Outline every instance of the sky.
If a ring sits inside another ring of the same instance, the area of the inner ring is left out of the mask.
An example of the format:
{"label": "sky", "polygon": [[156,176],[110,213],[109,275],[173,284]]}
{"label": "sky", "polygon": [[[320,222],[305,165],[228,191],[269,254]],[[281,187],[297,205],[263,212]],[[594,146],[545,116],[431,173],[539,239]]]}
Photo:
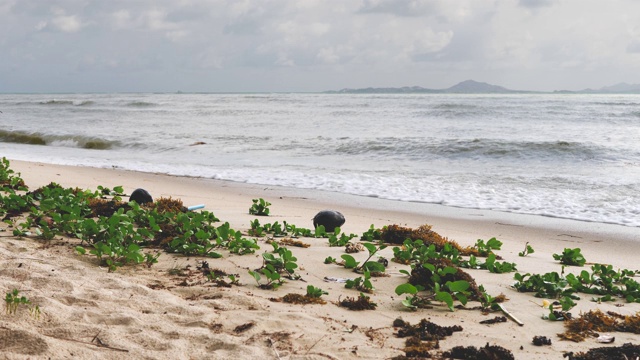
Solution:
{"label": "sky", "polygon": [[269,1],[221,0],[0,0],[0,92],[311,92],[352,88],[419,86],[436,89],[446,88],[469,79],[503,86],[510,89],[539,91],[595,89],[623,82],[640,84],[640,0],[273,0]]}

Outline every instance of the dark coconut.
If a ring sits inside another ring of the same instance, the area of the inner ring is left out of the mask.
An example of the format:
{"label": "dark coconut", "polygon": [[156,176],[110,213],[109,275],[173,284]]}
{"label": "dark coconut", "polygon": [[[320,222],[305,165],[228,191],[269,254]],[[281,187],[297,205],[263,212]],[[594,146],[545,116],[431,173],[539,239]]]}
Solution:
{"label": "dark coconut", "polygon": [[345,217],[340,212],[332,210],[323,210],[318,213],[314,216],[313,221],[314,229],[321,225],[323,225],[326,231],[330,232],[334,231],[336,227],[341,227],[345,222]]}
{"label": "dark coconut", "polygon": [[134,201],[141,205],[147,203],[152,203],[153,199],[149,192],[141,188],[137,188],[139,189],[134,190],[130,197],[129,201]]}

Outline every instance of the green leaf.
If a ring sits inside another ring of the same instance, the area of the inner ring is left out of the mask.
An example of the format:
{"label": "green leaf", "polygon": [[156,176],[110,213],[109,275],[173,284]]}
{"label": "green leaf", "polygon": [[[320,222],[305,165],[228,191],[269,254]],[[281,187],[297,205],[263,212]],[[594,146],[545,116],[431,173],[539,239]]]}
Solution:
{"label": "green leaf", "polygon": [[409,283],[405,283],[400,285],[396,287],[395,292],[397,295],[408,294],[415,295],[418,291],[418,289],[413,285]]}
{"label": "green leaf", "polygon": [[459,281],[447,282],[446,284],[449,290],[453,292],[463,292],[467,290],[470,286],[470,282],[463,280],[457,280]]}

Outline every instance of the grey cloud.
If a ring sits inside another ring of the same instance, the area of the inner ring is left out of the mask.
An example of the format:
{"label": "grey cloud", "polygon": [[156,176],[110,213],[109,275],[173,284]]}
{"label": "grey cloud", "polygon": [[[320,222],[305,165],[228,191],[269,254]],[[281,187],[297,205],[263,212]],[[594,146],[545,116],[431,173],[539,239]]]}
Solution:
{"label": "grey cloud", "polygon": [[537,8],[550,6],[555,5],[553,4],[557,2],[557,0],[519,0],[519,5],[523,7],[532,8]]}
{"label": "grey cloud", "polygon": [[362,6],[358,11],[358,12],[363,14],[372,13],[393,14],[392,15],[407,17],[430,15],[432,15],[436,8],[433,1],[416,0],[406,1],[382,0],[365,0]]}
{"label": "grey cloud", "polygon": [[627,46],[627,53],[636,54],[640,54],[640,40],[635,40]]}

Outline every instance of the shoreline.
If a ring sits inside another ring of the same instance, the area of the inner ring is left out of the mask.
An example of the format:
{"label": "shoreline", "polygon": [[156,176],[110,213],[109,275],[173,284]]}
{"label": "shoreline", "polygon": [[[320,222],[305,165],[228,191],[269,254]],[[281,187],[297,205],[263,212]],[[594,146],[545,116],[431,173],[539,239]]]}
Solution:
{"label": "shoreline", "polygon": [[[271,246],[259,240],[261,249],[253,255],[236,256],[225,252],[222,259],[207,259],[210,264],[239,274],[242,286],[224,289],[204,284],[184,287],[167,274],[171,268],[190,266],[193,270],[202,259],[162,253],[159,263],[149,268],[125,266],[110,274],[97,265],[94,258],[75,254],[71,245],[43,247],[40,241],[2,238],[0,254],[5,270],[1,280],[3,288],[22,286],[35,301],[39,301],[46,320],[36,321],[23,312],[22,323],[0,316],[0,327],[24,331],[33,342],[43,341],[49,344],[44,354],[65,358],[70,351],[85,357],[114,358],[114,353],[89,346],[51,339],[51,331],[64,331],[76,339],[84,332],[99,330],[110,345],[131,350],[129,356],[171,357],[189,352],[193,358],[205,358],[214,353],[221,358],[248,357],[279,358],[265,341],[281,335],[279,352],[295,359],[388,358],[403,354],[404,340],[394,337],[393,319],[400,317],[414,324],[425,317],[442,326],[463,325],[464,331],[441,341],[441,349],[447,350],[456,345],[498,344],[512,351],[517,359],[561,358],[564,351],[581,351],[602,345],[590,340],[580,343],[561,341],[554,335],[563,331],[562,323],[542,320],[541,299],[512,290],[513,273],[495,274],[479,270],[469,270],[470,274],[494,296],[503,292],[509,299],[504,306],[526,324],[522,328],[513,322],[488,326],[477,322],[499,314],[482,315],[479,311],[449,310],[440,306],[413,312],[404,309],[393,289],[407,279],[398,271],[408,267],[391,262],[388,269],[389,276],[372,280],[376,289],[371,296],[378,305],[377,311],[348,311],[333,304],[301,306],[270,302],[268,298],[303,292],[309,284],[328,290],[326,300],[332,302],[347,296],[356,296],[358,292],[321,280],[326,276],[340,277],[353,276],[346,268],[321,263],[326,256],[340,257],[344,248],[327,247],[326,239],[301,238],[310,248],[290,248],[298,259],[305,282],[289,281],[276,291],[260,290],[246,270],[260,266],[260,254]],[[181,198],[186,206],[202,203],[223,222],[228,221],[232,228],[245,232],[256,217],[262,222],[286,221],[299,227],[312,228],[311,218],[319,211],[327,208],[341,211],[347,219],[342,232],[362,235],[372,224],[377,228],[393,224],[414,228],[428,223],[438,233],[465,246],[472,246],[477,239],[497,238],[504,243],[498,253],[507,261],[517,263],[519,273],[560,272],[561,266],[550,254],[562,252],[565,247],[580,248],[589,263],[610,263],[616,268],[637,269],[637,251],[640,247],[640,228],[493,211],[456,208],[434,204],[412,203],[313,190],[257,185],[202,178],[193,178],[119,170],[43,164],[11,160],[11,169],[19,173],[31,190],[55,182],[64,187],[77,187],[94,190],[99,185],[111,188],[120,184],[128,194],[137,188],[145,188],[155,198]],[[611,303],[595,304],[584,294],[572,313],[596,308],[630,314],[640,311],[640,304],[626,303],[620,309]],[[263,198],[272,203],[270,217],[258,217],[247,214],[253,198]],[[538,335],[553,337],[553,345],[548,347],[531,346],[531,338]],[[634,341],[636,334],[616,333],[616,345]],[[233,332],[234,327],[251,321],[256,322],[255,328],[241,334]],[[516,256],[528,241],[536,252],[526,257]],[[393,256],[390,245],[382,254],[388,258]],[[578,272],[585,268],[567,267],[566,271]],[[365,330],[373,328],[377,335],[370,337]],[[25,353],[11,352],[19,359]],[[156,290],[148,284],[161,284]],[[359,259],[366,254],[353,255]]]}

